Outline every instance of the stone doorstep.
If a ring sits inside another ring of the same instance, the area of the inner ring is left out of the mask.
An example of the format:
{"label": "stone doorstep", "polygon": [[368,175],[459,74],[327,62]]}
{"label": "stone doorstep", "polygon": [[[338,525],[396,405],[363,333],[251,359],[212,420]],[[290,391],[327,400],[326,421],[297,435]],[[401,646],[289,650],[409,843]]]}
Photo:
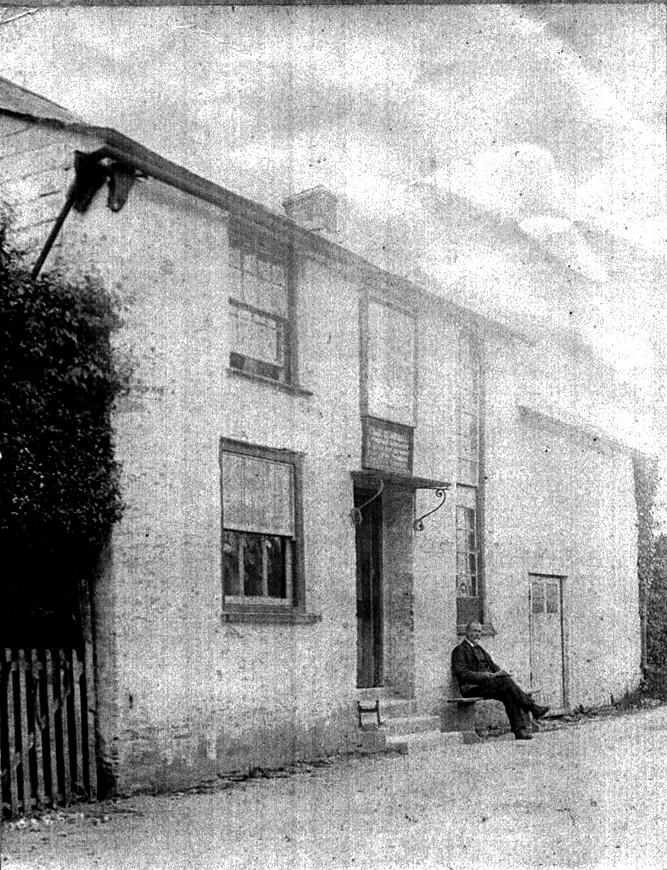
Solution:
{"label": "stone doorstep", "polygon": [[[377,699],[380,703],[380,713],[382,721],[388,718],[392,718],[398,716],[407,716],[416,712],[417,706],[415,700],[402,698],[395,696],[385,689],[363,689],[357,691],[357,701],[364,706],[369,707],[373,705]],[[366,714],[364,715],[369,717],[373,714]]]}
{"label": "stone doorstep", "polygon": [[385,689],[373,689],[359,690],[357,697],[363,706],[370,707],[379,699],[380,715],[382,725],[378,728],[373,713],[364,713],[362,732],[374,732],[383,737],[386,742],[386,751],[404,754],[420,749],[437,748],[445,745],[464,742],[463,736],[458,732],[442,732],[441,727],[441,719],[438,715],[416,714],[417,705],[415,700],[401,698],[391,694]]}

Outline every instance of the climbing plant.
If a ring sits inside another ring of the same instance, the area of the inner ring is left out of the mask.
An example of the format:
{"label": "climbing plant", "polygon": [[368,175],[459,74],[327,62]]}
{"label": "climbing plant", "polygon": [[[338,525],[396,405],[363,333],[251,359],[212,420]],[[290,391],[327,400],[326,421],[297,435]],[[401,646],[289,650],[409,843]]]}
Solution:
{"label": "climbing plant", "polygon": [[647,602],[647,654],[646,681],[649,689],[655,694],[667,698],[667,535],[659,534],[655,541],[652,580]]}
{"label": "climbing plant", "polygon": [[111,407],[127,381],[115,358],[110,339],[120,320],[112,296],[90,277],[75,282],[55,273],[33,280],[17,256],[10,251],[3,237],[0,241],[0,487],[0,551],[5,566],[15,566],[3,582],[3,608],[0,617],[0,639],[29,631],[39,622],[41,632],[47,623],[59,635],[68,619],[75,619],[76,592],[71,579],[103,544],[113,524],[120,518],[122,507],[110,419]]}
{"label": "climbing plant", "polygon": [[658,467],[656,461],[638,456],[634,461],[635,492],[638,520],[638,572],[640,613],[642,628],[642,666],[646,686],[651,692],[667,695],[667,536],[657,533],[654,520],[654,505],[658,482]]}

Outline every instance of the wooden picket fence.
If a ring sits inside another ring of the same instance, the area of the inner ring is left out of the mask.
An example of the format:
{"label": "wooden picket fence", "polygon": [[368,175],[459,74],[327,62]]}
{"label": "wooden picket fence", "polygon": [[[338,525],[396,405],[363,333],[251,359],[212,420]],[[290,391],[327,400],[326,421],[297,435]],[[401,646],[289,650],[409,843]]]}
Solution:
{"label": "wooden picket fence", "polygon": [[2,805],[4,814],[29,816],[41,807],[67,805],[78,799],[96,800],[97,789],[94,717],[88,699],[86,669],[74,649],[13,650],[6,648],[0,664],[0,765],[2,773]]}

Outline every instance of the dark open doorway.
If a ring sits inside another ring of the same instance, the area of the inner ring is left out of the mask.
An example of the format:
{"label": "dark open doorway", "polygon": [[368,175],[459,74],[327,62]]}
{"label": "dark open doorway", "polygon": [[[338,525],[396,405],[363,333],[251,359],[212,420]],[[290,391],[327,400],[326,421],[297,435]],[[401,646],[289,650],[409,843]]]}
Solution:
{"label": "dark open doorway", "polygon": [[362,688],[383,686],[383,616],[382,571],[382,497],[373,498],[375,491],[355,488],[355,507],[365,505],[361,512],[361,521],[356,530],[357,584],[357,687]]}

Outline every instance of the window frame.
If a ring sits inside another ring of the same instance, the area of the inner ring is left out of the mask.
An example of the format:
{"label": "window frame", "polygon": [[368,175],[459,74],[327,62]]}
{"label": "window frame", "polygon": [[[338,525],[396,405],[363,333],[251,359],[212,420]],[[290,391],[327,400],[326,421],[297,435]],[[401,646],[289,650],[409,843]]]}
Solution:
{"label": "window frame", "polygon": [[[298,262],[292,238],[281,238],[267,230],[245,221],[234,219],[229,222],[227,233],[227,268],[230,272],[236,268],[231,262],[233,249],[243,252],[251,248],[259,262],[262,251],[266,257],[276,251],[280,251],[284,256],[274,256],[270,262],[284,267],[286,277],[286,311],[285,315],[234,297],[230,291],[227,295],[229,338],[228,372],[270,384],[284,390],[298,389],[297,342],[297,300],[296,287],[298,279]],[[233,309],[268,319],[282,326],[283,362],[280,366],[242,354],[235,348],[232,321]],[[258,370],[262,366],[281,368],[283,378],[275,378]],[[246,368],[232,364],[234,355],[252,364]],[[243,240],[253,242],[244,246]]]}
{"label": "window frame", "polygon": [[[371,287],[365,283],[362,287],[359,308],[360,359],[359,376],[359,400],[360,414],[362,418],[371,417],[415,431],[418,415],[420,348],[419,313],[417,305],[409,297],[401,298],[386,288]],[[410,318],[413,322],[413,375],[412,379],[411,416],[410,422],[394,419],[385,413],[379,414],[370,407],[370,346],[371,342],[370,309],[372,304],[378,304]]]}
{"label": "window frame", "polygon": [[[291,621],[314,622],[320,619],[316,614],[306,614],[305,603],[303,512],[303,453],[255,444],[223,437],[220,441],[219,450],[220,516],[220,585],[222,596],[222,613],[224,621],[251,621],[270,622]],[[224,589],[224,542],[225,530],[223,508],[223,466],[225,453],[249,456],[261,460],[279,462],[291,465],[293,470],[294,531],[292,561],[293,572],[292,585],[292,600],[281,604],[280,599],[254,600],[250,597],[240,597],[226,595]]]}
{"label": "window frame", "polygon": [[[484,627],[486,590],[485,575],[484,540],[485,516],[484,512],[485,492],[485,369],[482,342],[480,336],[470,329],[461,329],[457,337],[455,406],[456,410],[455,431],[456,435],[455,542],[455,590],[457,633],[463,633],[467,622],[472,618],[477,619]],[[460,504],[459,495],[460,490],[473,490],[474,496],[477,577],[477,596],[458,596],[458,572],[459,554],[457,513],[459,507],[471,507],[467,504]],[[462,452],[463,418],[471,415],[471,403],[462,401],[463,394],[473,398],[476,406],[477,428],[477,454],[475,459],[467,449]],[[467,363],[463,364],[461,348],[464,341],[476,358],[475,382],[470,389],[470,383],[462,383],[462,376],[468,377],[471,368]],[[477,466],[477,479],[473,482],[470,477],[459,478],[462,463]],[[487,625],[488,632],[493,633],[493,626]],[[472,604],[475,600],[477,604],[474,614]]]}

